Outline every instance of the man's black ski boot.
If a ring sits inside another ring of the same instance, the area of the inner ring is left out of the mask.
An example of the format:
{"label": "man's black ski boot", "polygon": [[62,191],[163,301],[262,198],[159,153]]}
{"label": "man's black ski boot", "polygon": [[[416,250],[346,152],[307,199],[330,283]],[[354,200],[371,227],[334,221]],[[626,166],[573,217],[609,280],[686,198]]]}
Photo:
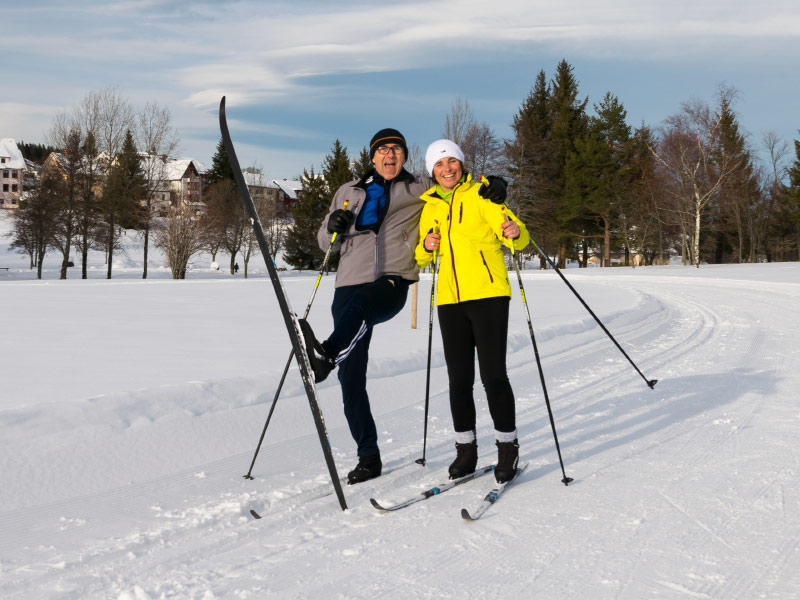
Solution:
{"label": "man's black ski boot", "polygon": [[325,349],[322,344],[317,341],[309,323],[304,319],[297,319],[304,337],[306,351],[310,365],[314,374],[316,383],[322,382],[336,366],[335,359],[328,356]]}
{"label": "man's black ski boot", "polygon": [[498,449],[498,461],[495,470],[495,478],[498,483],[504,483],[511,480],[515,475],[518,463],[519,447],[517,439],[512,442],[501,442],[497,441],[496,445]]}
{"label": "man's black ski boot", "polygon": [[379,453],[371,456],[360,457],[357,465],[353,470],[348,473],[347,480],[349,485],[360,483],[380,476],[382,469],[382,464]]}
{"label": "man's black ski boot", "polygon": [[478,458],[477,449],[477,441],[469,443],[455,443],[457,455],[453,463],[449,467],[449,473],[450,479],[456,479],[474,473],[476,468]]}

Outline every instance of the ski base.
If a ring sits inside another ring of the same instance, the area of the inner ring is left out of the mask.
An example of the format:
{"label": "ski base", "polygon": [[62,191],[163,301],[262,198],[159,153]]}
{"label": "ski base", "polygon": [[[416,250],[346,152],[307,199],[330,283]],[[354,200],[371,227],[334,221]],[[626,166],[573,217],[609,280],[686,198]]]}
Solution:
{"label": "ski base", "polygon": [[422,492],[404,501],[388,506],[384,506],[371,497],[370,502],[374,508],[383,512],[390,512],[398,510],[440,494],[466,482],[471,481],[494,470],[495,465],[487,465],[466,476],[440,484]]}
{"label": "ski base", "polygon": [[462,518],[468,521],[474,521],[479,519],[499,498],[502,494],[511,484],[517,480],[528,464],[525,464],[517,468],[515,475],[512,479],[504,483],[496,485],[473,510],[469,511],[465,508],[462,508],[461,513]]}

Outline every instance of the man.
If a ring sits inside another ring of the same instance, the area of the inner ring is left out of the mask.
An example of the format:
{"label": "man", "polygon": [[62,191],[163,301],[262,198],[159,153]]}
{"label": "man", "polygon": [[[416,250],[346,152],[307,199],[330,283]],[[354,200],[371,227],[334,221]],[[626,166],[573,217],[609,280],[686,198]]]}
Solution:
{"label": "man", "polygon": [[[306,320],[300,321],[310,362],[317,382],[324,380],[337,365],[345,413],[352,436],[357,443],[358,465],[347,475],[348,484],[358,483],[380,476],[382,467],[375,424],[371,412],[366,386],[368,351],[374,325],[387,321],[399,313],[405,304],[409,285],[419,278],[414,253],[418,238],[419,217],[424,204],[420,197],[433,183],[427,176],[414,176],[403,168],[408,152],[405,139],[399,131],[389,128],[377,132],[370,142],[369,154],[375,168],[359,180],[344,184],[335,194],[328,213],[322,223],[317,236],[320,248],[327,251],[333,234],[338,234],[334,250],[340,253],[332,310],[334,330],[324,342],[318,342]],[[499,178],[489,178],[492,184],[484,190],[486,197],[505,198],[505,182]],[[348,210],[342,209],[348,201]]]}

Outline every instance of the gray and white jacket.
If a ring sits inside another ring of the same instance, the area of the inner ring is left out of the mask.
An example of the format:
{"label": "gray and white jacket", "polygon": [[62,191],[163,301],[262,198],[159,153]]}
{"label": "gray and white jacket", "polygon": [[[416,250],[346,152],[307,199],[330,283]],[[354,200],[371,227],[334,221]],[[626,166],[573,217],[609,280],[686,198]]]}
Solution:
{"label": "gray and white jacket", "polygon": [[[418,240],[419,219],[424,203],[420,197],[434,183],[426,176],[414,176],[403,169],[399,175],[391,180],[387,196],[388,205],[377,233],[371,229],[355,230],[355,219],[346,232],[337,237],[333,250],[341,253],[335,287],[363,284],[372,282],[385,275],[396,275],[412,282],[419,279],[414,253]],[[366,185],[374,174],[374,170],[360,180],[351,182],[340,187],[335,194],[326,216],[323,220],[317,235],[318,244],[323,251],[328,249],[332,236],[326,229],[330,215],[334,210],[343,208],[345,201],[349,202],[346,210],[352,211],[357,217],[366,199]]]}

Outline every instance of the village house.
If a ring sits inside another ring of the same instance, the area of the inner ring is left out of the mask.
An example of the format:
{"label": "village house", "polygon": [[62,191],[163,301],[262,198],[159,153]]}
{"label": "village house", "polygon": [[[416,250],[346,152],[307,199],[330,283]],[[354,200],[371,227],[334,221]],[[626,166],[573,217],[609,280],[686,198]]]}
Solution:
{"label": "village house", "polygon": [[287,219],[291,217],[291,211],[297,200],[297,192],[302,189],[301,181],[277,180],[267,181],[260,171],[251,168],[244,170],[245,181],[251,196],[258,207],[262,202],[268,206],[274,206],[276,211],[275,217],[279,219]]}
{"label": "village house", "polygon": [[283,179],[279,180],[273,180],[273,184],[277,185],[281,190],[283,194],[282,203],[279,207],[278,214],[279,218],[290,218],[292,210],[298,201],[297,195],[302,189],[302,182],[298,180],[292,180]]}
{"label": "village house", "polygon": [[[91,175],[93,180],[92,189],[94,196],[98,197],[102,194],[106,173],[105,163],[98,157],[95,161],[91,162],[84,157],[82,157],[80,166],[77,170],[82,176],[87,177]],[[67,155],[57,152],[51,152],[44,161],[39,171],[40,175],[48,173],[54,169],[66,179],[69,167]]]}
{"label": "village house", "polygon": [[143,170],[154,180],[158,182],[153,190],[151,198],[156,211],[163,216],[167,214],[170,208],[180,206],[190,209],[198,217],[205,214],[206,206],[202,199],[207,175],[207,168],[197,160],[184,158],[177,159],[147,155],[143,155],[142,160]]}
{"label": "village house", "polygon": [[0,208],[7,209],[18,209],[23,190],[25,166],[25,161],[14,139],[3,137],[0,141]]}

